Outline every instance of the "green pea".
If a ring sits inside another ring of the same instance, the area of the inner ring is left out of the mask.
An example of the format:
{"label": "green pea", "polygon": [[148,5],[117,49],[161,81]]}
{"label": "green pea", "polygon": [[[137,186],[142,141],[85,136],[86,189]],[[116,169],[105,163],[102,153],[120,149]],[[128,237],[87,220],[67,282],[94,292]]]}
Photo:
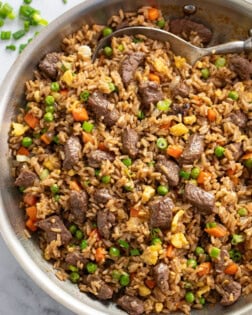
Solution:
{"label": "green pea", "polygon": [[79,240],[81,240],[83,237],[83,232],[81,230],[77,230],[75,233],[75,237]]}
{"label": "green pea", "polygon": [[44,116],[44,120],[47,122],[52,122],[54,119],[53,113],[49,112],[47,112]]}
{"label": "green pea", "polygon": [[165,24],[165,20],[163,18],[159,20],[156,22],[156,25],[161,28],[164,28]]}
{"label": "green pea", "polygon": [[197,179],[199,175],[201,170],[200,169],[199,167],[194,167],[191,171],[191,178],[196,179]]}
{"label": "green pea", "polygon": [[193,303],[195,299],[195,297],[193,293],[194,292],[188,292],[185,294],[185,298],[186,302],[191,303]]}
{"label": "green pea", "polygon": [[167,111],[169,110],[172,103],[173,102],[169,99],[167,99],[159,101],[156,105],[157,109],[161,111]]}
{"label": "green pea", "polygon": [[250,159],[246,159],[244,162],[245,167],[249,169],[252,169],[252,158],[248,158]]}
{"label": "green pea", "polygon": [[108,57],[111,57],[113,55],[113,51],[111,47],[109,46],[104,47],[104,51],[103,49],[105,55]]}
{"label": "green pea", "polygon": [[156,144],[158,148],[158,149],[165,150],[168,146],[167,140],[164,138],[160,137],[159,139],[158,137]]}
{"label": "green pea", "polygon": [[221,146],[217,146],[217,148],[216,146],[214,152],[216,157],[220,158],[224,156],[225,148]]}
{"label": "green pea", "polygon": [[119,257],[120,255],[120,250],[118,248],[114,247],[110,247],[109,252],[110,256],[115,257]]}
{"label": "green pea", "polygon": [[215,62],[215,66],[218,68],[224,67],[226,63],[226,59],[224,57],[220,57],[218,58],[217,58]]}
{"label": "green pea", "polygon": [[120,44],[119,46],[118,44],[118,50],[121,52],[123,52],[125,48],[124,49],[124,45]]}
{"label": "green pea", "polygon": [[78,272],[72,272],[70,275],[70,279],[72,283],[78,283],[80,279],[80,276]]}
{"label": "green pea", "polygon": [[195,253],[198,257],[199,256],[202,254],[204,254],[204,249],[203,248],[198,246],[197,248],[196,246]]}
{"label": "green pea", "polygon": [[60,199],[60,195],[59,194],[55,194],[54,197],[54,199],[57,203]]}
{"label": "green pea", "polygon": [[119,271],[115,270],[113,270],[111,276],[112,274],[112,278],[115,280],[119,280],[121,275],[121,273]]}
{"label": "green pea", "polygon": [[187,180],[189,179],[191,174],[189,174],[191,173],[183,170],[180,170],[179,174],[180,176],[181,177]]}
{"label": "green pea", "polygon": [[246,208],[243,207],[243,208],[238,209],[238,212],[239,216],[243,217],[246,216],[247,216],[248,212]]}
{"label": "green pea", "polygon": [[152,239],[151,244],[153,245],[162,244],[162,240],[160,238],[156,237]]}
{"label": "green pea", "polygon": [[48,114],[48,112],[53,113],[54,113],[55,109],[54,106],[53,106],[49,105],[51,106],[46,106],[45,110]]}
{"label": "green pea", "polygon": [[206,304],[205,303],[205,298],[204,297],[200,297],[199,299],[199,303],[202,305]]}
{"label": "green pea", "polygon": [[48,95],[47,97],[46,95],[45,101],[46,105],[50,105],[49,106],[54,104],[55,100],[53,96],[52,95]]}
{"label": "green pea", "polygon": [[70,225],[69,230],[73,236],[75,234],[77,230],[77,226],[75,224],[71,224],[73,225]]}
{"label": "green pea", "polygon": [[121,286],[127,286],[130,282],[130,277],[129,275],[125,273],[126,274],[121,275],[119,281]]}
{"label": "green pea", "polygon": [[229,98],[236,101],[237,100],[239,99],[239,95],[237,91],[230,91],[228,94],[228,98]]}
{"label": "green pea", "polygon": [[85,102],[89,99],[90,93],[88,90],[85,90],[81,92],[79,98],[80,96],[80,100],[84,102]]}
{"label": "green pea", "polygon": [[111,35],[113,31],[110,27],[105,27],[102,32],[104,38],[105,37]]}
{"label": "green pea", "polygon": [[59,191],[59,186],[56,184],[52,184],[50,187],[50,189],[53,194],[57,194]]}
{"label": "green pea", "polygon": [[130,158],[126,158],[122,160],[122,163],[126,166],[128,167],[132,165],[132,159]]}
{"label": "green pea", "polygon": [[201,71],[201,76],[203,79],[207,79],[208,78],[210,73],[208,68],[203,68]]}
{"label": "green pea", "polygon": [[196,268],[197,264],[197,261],[194,259],[188,259],[187,262],[187,266],[192,268]]}
{"label": "green pea", "polygon": [[167,186],[161,185],[157,187],[157,193],[162,196],[164,196],[169,192],[169,188]]}
{"label": "green pea", "polygon": [[111,180],[111,176],[107,175],[105,175],[101,177],[101,182],[105,184],[109,184]]}
{"label": "green pea", "polygon": [[88,246],[87,240],[82,240],[80,244],[81,251],[82,250],[83,250],[87,248]]}
{"label": "green pea", "polygon": [[29,137],[24,137],[22,140],[22,146],[27,147],[29,147],[31,144],[32,146],[33,140]]}
{"label": "green pea", "polygon": [[91,133],[94,127],[94,124],[91,123],[87,121],[84,121],[82,125],[82,129],[86,132]]}
{"label": "green pea", "polygon": [[209,253],[211,258],[218,258],[220,254],[220,249],[216,247],[212,247],[210,251],[210,253]]}
{"label": "green pea", "polygon": [[60,90],[60,86],[58,82],[52,82],[51,85],[51,91],[56,92],[58,92]]}
{"label": "green pea", "polygon": [[86,265],[86,268],[89,274],[90,272],[91,274],[95,273],[97,269],[97,265],[96,264],[92,262],[88,262]]}

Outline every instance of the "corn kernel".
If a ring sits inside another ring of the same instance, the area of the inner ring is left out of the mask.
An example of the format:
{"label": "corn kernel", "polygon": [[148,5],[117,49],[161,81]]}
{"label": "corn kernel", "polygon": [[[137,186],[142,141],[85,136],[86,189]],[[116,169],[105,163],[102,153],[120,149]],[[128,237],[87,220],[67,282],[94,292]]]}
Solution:
{"label": "corn kernel", "polygon": [[178,56],[174,56],[175,66],[179,69],[180,69],[185,65],[186,61],[186,59],[182,57]]}
{"label": "corn kernel", "polygon": [[76,174],[74,170],[72,169],[68,171],[68,175],[70,176],[74,176]]}
{"label": "corn kernel", "polygon": [[178,224],[184,213],[184,210],[179,210],[175,215],[173,218],[171,225],[171,231],[172,233],[176,232],[178,225]]}
{"label": "corn kernel", "polygon": [[174,136],[181,136],[189,132],[188,128],[182,123],[179,123],[175,125],[170,128],[170,133]]}
{"label": "corn kernel", "polygon": [[187,248],[189,243],[188,242],[186,238],[183,233],[179,232],[180,233],[177,233],[173,235],[172,234],[171,241],[172,245],[176,248]]}
{"label": "corn kernel", "polygon": [[155,310],[158,314],[159,313],[163,310],[163,304],[161,303],[155,303]]}
{"label": "corn kernel", "polygon": [[196,292],[196,294],[199,298],[200,297],[204,294],[210,291],[210,287],[209,286],[205,286],[201,288],[201,289]]}
{"label": "corn kernel", "polygon": [[145,203],[151,199],[155,194],[155,189],[151,186],[146,186],[145,185],[144,190],[142,194],[142,203]]}
{"label": "corn kernel", "polygon": [[151,290],[145,286],[144,285],[140,285],[138,289],[139,291],[139,295],[143,297],[148,296],[151,292]]}
{"label": "corn kernel", "polygon": [[43,166],[51,171],[55,170],[58,166],[59,168],[59,163],[58,159],[54,156],[49,157],[51,158],[46,158],[43,163]]}
{"label": "corn kernel", "polygon": [[34,94],[34,98],[36,102],[40,102],[41,100],[41,96],[40,91],[35,91]]}
{"label": "corn kernel", "polygon": [[19,123],[14,123],[13,121],[12,126],[13,129],[11,133],[14,136],[20,136],[24,134],[29,128],[28,126],[25,126]]}
{"label": "corn kernel", "polygon": [[161,244],[155,244],[157,245],[152,245],[146,248],[141,257],[146,264],[150,265],[154,265],[156,264],[158,260],[158,256],[159,252],[161,249]]}
{"label": "corn kernel", "polygon": [[68,86],[72,86],[71,85],[73,81],[73,75],[71,70],[66,70],[68,71],[65,71],[61,78],[61,80],[65,82]]}
{"label": "corn kernel", "polygon": [[183,120],[185,124],[190,125],[194,124],[195,123],[197,119],[195,115],[193,115],[189,116],[184,117],[184,119]]}

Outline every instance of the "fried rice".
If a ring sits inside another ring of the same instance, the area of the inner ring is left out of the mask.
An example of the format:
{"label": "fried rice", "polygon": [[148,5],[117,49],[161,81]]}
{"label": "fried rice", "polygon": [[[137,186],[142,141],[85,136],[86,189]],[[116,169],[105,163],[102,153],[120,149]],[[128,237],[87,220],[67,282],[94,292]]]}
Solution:
{"label": "fried rice", "polygon": [[252,245],[251,241],[252,227],[251,175],[252,151],[252,107],[251,62],[247,55],[206,56],[192,67],[183,57],[174,55],[167,43],[152,40],[142,35],[117,37],[112,38],[111,45],[104,48],[93,64],[91,60],[92,53],[101,37],[120,27],[132,25],[147,25],[170,30],[201,47],[210,40],[211,31],[203,25],[187,19],[172,21],[163,17],[162,12],[154,8],[144,7],[135,12],[120,12],[109,20],[107,25],[86,25],[62,41],[62,52],[54,52],[45,56],[34,72],[34,79],[26,82],[25,91],[26,104],[13,119],[9,135],[9,145],[12,162],[11,171],[22,197],[21,206],[29,233],[39,235],[39,243],[44,259],[52,262],[58,278],[65,281],[69,280],[81,290],[103,300],[113,301],[130,314],[183,312],[189,314],[192,308],[200,309],[219,302],[225,306],[233,304],[242,295],[252,292]]}

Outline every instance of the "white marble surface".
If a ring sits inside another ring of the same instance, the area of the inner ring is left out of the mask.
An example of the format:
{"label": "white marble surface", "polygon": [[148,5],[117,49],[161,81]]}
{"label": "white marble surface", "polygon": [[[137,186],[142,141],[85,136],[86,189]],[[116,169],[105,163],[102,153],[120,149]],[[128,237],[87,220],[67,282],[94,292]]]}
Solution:
{"label": "white marble surface", "polygon": [[[35,284],[24,272],[10,253],[0,235],[0,315],[70,315],[74,314],[62,306],[52,299]],[[57,17],[72,7],[84,1],[85,0],[68,0],[68,4],[64,4],[62,0],[33,0],[31,6],[37,8],[41,11],[41,15],[47,19],[50,22]],[[0,84],[2,83],[7,72],[18,55],[18,52],[5,51],[5,46],[10,44],[10,42],[4,42],[0,40]],[[22,28],[22,23],[17,20],[7,22],[0,30],[10,30],[15,31]],[[17,13],[19,6],[24,2],[21,0],[7,0],[2,2],[7,2],[13,6]],[[32,36],[35,29],[25,37],[14,43],[18,46],[20,43],[24,43]]]}

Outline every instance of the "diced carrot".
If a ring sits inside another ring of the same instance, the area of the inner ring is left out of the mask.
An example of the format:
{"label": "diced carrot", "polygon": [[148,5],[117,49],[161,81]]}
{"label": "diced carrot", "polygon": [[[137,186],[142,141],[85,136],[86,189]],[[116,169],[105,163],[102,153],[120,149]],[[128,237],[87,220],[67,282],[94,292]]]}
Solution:
{"label": "diced carrot", "polygon": [[227,172],[228,176],[230,176],[230,177],[235,174],[236,170],[234,169],[228,169]]}
{"label": "diced carrot", "polygon": [[210,273],[211,269],[211,263],[209,262],[204,262],[200,264],[197,269],[197,274],[200,276],[206,275]]}
{"label": "diced carrot", "polygon": [[146,279],[145,282],[146,286],[151,289],[152,289],[156,286],[156,282],[155,281],[150,279]]}
{"label": "diced carrot", "polygon": [[89,119],[88,113],[86,109],[83,107],[79,108],[76,108],[72,110],[72,115],[75,121],[81,122],[86,121]]}
{"label": "diced carrot", "polygon": [[29,218],[34,222],[37,220],[37,210],[36,206],[30,206],[32,207],[27,207],[26,209],[26,213]]}
{"label": "diced carrot", "polygon": [[98,149],[104,151],[106,151],[107,148],[106,147],[104,143],[105,142],[100,142],[98,145]]}
{"label": "diced carrot", "polygon": [[51,134],[47,133],[45,133],[41,135],[40,138],[45,144],[49,145],[52,141],[53,137],[52,138]]}
{"label": "diced carrot", "polygon": [[248,152],[250,153],[245,153],[247,154],[243,155],[241,159],[244,160],[251,159],[252,157],[252,152]]}
{"label": "diced carrot", "polygon": [[62,89],[61,91],[60,89],[60,94],[63,96],[67,96],[68,94],[68,90],[66,89]]}
{"label": "diced carrot", "polygon": [[174,256],[173,249],[175,248],[171,245],[168,245],[166,252],[166,257],[171,258]]}
{"label": "diced carrot", "polygon": [[77,181],[73,180],[69,182],[69,188],[72,190],[79,191],[77,192],[81,191],[81,188]]}
{"label": "diced carrot", "polygon": [[35,196],[31,193],[25,193],[23,199],[23,200],[26,205],[33,206],[36,204],[37,200],[36,196]]}
{"label": "diced carrot", "polygon": [[100,236],[99,232],[97,228],[94,229],[90,232],[89,237],[93,238],[97,238],[95,239],[100,240]]}
{"label": "diced carrot", "polygon": [[171,126],[171,122],[166,122],[168,123],[164,123],[160,125],[160,129],[168,130]]}
{"label": "diced carrot", "polygon": [[211,177],[211,174],[205,171],[200,171],[200,173],[197,179],[197,183],[200,184],[204,184],[204,182],[207,178]]}
{"label": "diced carrot", "polygon": [[214,122],[215,121],[217,116],[215,111],[212,109],[208,109],[207,115],[208,119],[210,122]]}
{"label": "diced carrot", "polygon": [[227,229],[223,226],[219,224],[220,225],[218,225],[214,227],[208,228],[206,228],[203,230],[211,236],[215,236],[213,237],[220,238],[226,236],[228,233]]}
{"label": "diced carrot", "polygon": [[95,254],[95,258],[96,262],[100,263],[104,262],[105,258],[105,253],[104,248],[100,247],[98,249],[97,247]]}
{"label": "diced carrot", "polygon": [[169,146],[168,147],[166,153],[170,156],[171,156],[177,159],[178,158],[180,157],[183,151],[181,147],[176,145],[171,145]]}
{"label": "diced carrot", "polygon": [[82,141],[85,143],[92,142],[90,143],[94,144],[94,139],[92,135],[86,132],[82,132]]}
{"label": "diced carrot", "polygon": [[152,21],[156,20],[159,16],[159,10],[155,8],[149,8],[148,11],[148,19]]}
{"label": "diced carrot", "polygon": [[36,117],[32,115],[34,114],[30,113],[28,113],[24,116],[24,120],[28,125],[30,127],[33,129],[38,125],[39,121],[40,120]]}
{"label": "diced carrot", "polygon": [[139,215],[139,210],[136,209],[132,207],[131,209],[130,207],[130,216],[133,217],[138,217]]}
{"label": "diced carrot", "polygon": [[37,226],[36,226],[34,221],[33,221],[29,218],[26,222],[26,226],[30,231],[35,232],[37,230]]}
{"label": "diced carrot", "polygon": [[149,73],[148,79],[151,81],[153,81],[157,83],[158,84],[160,84],[160,77],[157,75],[153,73]]}
{"label": "diced carrot", "polygon": [[238,272],[238,265],[233,262],[231,263],[224,269],[224,273],[229,275],[233,275],[236,274],[237,270]]}
{"label": "diced carrot", "polygon": [[18,149],[17,154],[18,155],[30,156],[29,155],[29,150],[26,148],[22,146]]}

